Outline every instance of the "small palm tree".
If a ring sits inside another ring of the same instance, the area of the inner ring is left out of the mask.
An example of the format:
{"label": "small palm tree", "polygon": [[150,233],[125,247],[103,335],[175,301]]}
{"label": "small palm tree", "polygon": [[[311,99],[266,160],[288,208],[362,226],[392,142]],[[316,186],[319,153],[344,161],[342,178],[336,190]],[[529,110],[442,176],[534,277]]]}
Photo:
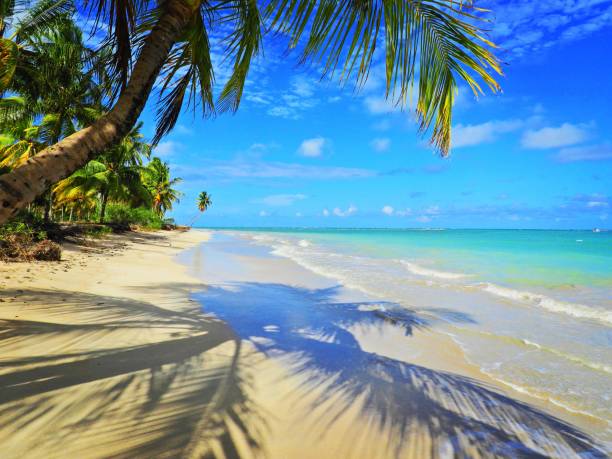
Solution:
{"label": "small palm tree", "polygon": [[212,204],[211,196],[205,191],[203,191],[198,195],[197,202],[198,209],[200,213],[196,215],[189,226],[192,227],[195,222]]}
{"label": "small palm tree", "polygon": [[171,179],[169,167],[167,163],[156,157],[155,156],[143,171],[143,177],[145,184],[152,196],[152,206],[154,211],[162,218],[167,210],[171,210],[174,202],[178,202],[182,193],[173,187],[182,181],[181,177]]}
{"label": "small palm tree", "polygon": [[203,191],[198,195],[197,202],[198,208],[201,213],[205,212],[212,204],[211,198],[209,194],[205,191]]}

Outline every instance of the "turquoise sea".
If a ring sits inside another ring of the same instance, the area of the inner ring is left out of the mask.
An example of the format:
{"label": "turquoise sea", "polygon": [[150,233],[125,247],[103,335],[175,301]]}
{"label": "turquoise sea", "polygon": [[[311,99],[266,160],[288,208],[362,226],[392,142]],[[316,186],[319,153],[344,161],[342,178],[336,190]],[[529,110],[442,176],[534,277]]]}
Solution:
{"label": "turquoise sea", "polygon": [[439,331],[449,334],[464,350],[467,358],[500,383],[568,410],[591,416],[602,428],[604,442],[612,440],[612,232],[523,230],[282,229],[253,228],[227,231],[270,249],[276,255],[289,258],[306,268],[379,299],[393,302],[428,316]]}

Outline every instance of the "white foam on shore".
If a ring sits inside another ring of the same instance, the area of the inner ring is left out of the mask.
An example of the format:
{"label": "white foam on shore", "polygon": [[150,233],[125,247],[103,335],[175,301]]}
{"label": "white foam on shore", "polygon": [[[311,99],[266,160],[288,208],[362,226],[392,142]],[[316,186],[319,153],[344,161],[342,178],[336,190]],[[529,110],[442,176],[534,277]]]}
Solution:
{"label": "white foam on shore", "polygon": [[545,295],[503,287],[490,283],[477,284],[482,290],[499,297],[527,304],[541,307],[552,312],[564,314],[583,319],[588,319],[598,321],[608,325],[612,325],[612,311],[603,310],[582,304],[565,302],[551,298]]}
{"label": "white foam on shore", "polygon": [[441,279],[457,279],[469,277],[469,275],[465,274],[433,270],[433,269],[426,268],[415,263],[404,260],[399,260],[399,262],[407,268],[409,272],[421,276],[431,277]]}

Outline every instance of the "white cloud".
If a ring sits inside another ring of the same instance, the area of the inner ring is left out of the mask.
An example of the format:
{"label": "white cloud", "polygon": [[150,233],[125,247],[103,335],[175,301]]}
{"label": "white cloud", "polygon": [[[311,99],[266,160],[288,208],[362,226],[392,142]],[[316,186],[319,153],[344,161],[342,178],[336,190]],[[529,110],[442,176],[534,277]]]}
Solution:
{"label": "white cloud", "polygon": [[292,91],[297,95],[303,97],[311,97],[314,93],[314,89],[312,84],[305,77],[301,76],[296,76],[298,77],[294,77],[292,84]]}
{"label": "white cloud", "polygon": [[412,210],[409,208],[407,208],[403,210],[398,210],[394,213],[398,216],[408,216],[412,215]]}
{"label": "white cloud", "polygon": [[330,214],[329,210],[326,207],[324,210],[323,208],[322,214],[324,217],[328,217]]}
{"label": "white cloud", "polygon": [[263,210],[259,212],[259,216],[261,217],[265,217],[269,216],[269,213]]}
{"label": "white cloud", "polygon": [[334,103],[338,102],[342,99],[341,96],[331,96],[327,98],[328,103]]}
{"label": "white cloud", "polygon": [[607,202],[603,201],[591,201],[587,202],[587,207],[592,208],[602,208],[602,207],[606,208],[610,205]]}
{"label": "white cloud", "polygon": [[401,106],[400,106],[392,101],[383,97],[366,97],[364,100],[365,105],[369,113],[376,115],[392,113],[393,112],[401,111]]}
{"label": "white cloud", "polygon": [[313,166],[294,163],[288,163],[239,158],[234,160],[204,162],[195,166],[173,165],[173,172],[185,180],[203,180],[212,178],[219,179],[292,179],[336,180],[372,177],[377,175],[377,171],[359,168]]}
{"label": "white cloud", "polygon": [[494,41],[509,53],[511,58],[513,56],[531,55],[535,52],[552,47],[560,43],[583,38],[596,32],[606,26],[612,24],[612,8],[607,0],[595,0],[547,1],[537,2],[529,0],[518,0],[513,2],[496,2],[492,7],[496,20],[492,32]]}
{"label": "white cloud", "polygon": [[245,99],[255,104],[268,107],[267,114],[271,116],[295,120],[300,119],[303,112],[312,108],[319,104],[320,100],[315,97],[316,83],[309,80],[303,76],[298,76],[293,78],[289,88],[283,91],[274,90],[268,93],[261,90],[249,91],[246,92]]}
{"label": "white cloud", "polygon": [[455,148],[478,145],[480,144],[494,141],[500,134],[508,133],[520,129],[523,124],[522,120],[502,120],[498,121],[491,121],[480,124],[472,125],[467,125],[459,124],[453,127],[452,134],[452,147]]}
{"label": "white cloud", "polygon": [[593,161],[612,159],[612,145],[604,144],[602,145],[597,145],[574,147],[562,149],[555,155],[553,157],[556,161],[561,162]]}
{"label": "white cloud", "polygon": [[296,212],[295,216],[298,217],[302,217],[302,213],[300,212]]}
{"label": "white cloud", "polygon": [[417,216],[415,220],[422,223],[426,223],[431,221],[431,217],[427,216],[419,216],[418,218]]}
{"label": "white cloud", "polygon": [[547,127],[537,130],[530,130],[524,133],[522,139],[522,146],[526,148],[537,149],[555,148],[573,145],[583,142],[588,138],[588,126],[583,124],[581,125],[574,125],[569,123],[565,123],[557,127]]}
{"label": "white cloud", "polygon": [[322,137],[314,137],[316,138],[307,139],[303,141],[298,149],[298,153],[303,156],[308,157],[318,157],[322,155],[325,150],[329,148],[329,141]]}
{"label": "white cloud", "polygon": [[169,140],[161,142],[155,147],[154,152],[155,155],[164,158],[172,155],[184,146],[180,143],[175,141]]}
{"label": "white cloud", "polygon": [[177,124],[179,125],[176,125],[173,131],[173,132],[184,135],[191,135],[195,132],[189,127],[181,124]]}
{"label": "white cloud", "polygon": [[303,200],[307,198],[307,196],[303,194],[279,194],[275,195],[272,195],[259,199],[252,201],[254,202],[271,206],[289,206],[298,201]]}
{"label": "white cloud", "polygon": [[391,142],[392,141],[388,138],[375,138],[370,142],[370,146],[374,149],[374,151],[381,153],[386,151],[390,148]]}
{"label": "white cloud", "polygon": [[392,206],[386,205],[381,209],[382,213],[383,213],[390,216],[393,215],[394,211],[394,209]]}
{"label": "white cloud", "polygon": [[288,107],[282,106],[271,107],[267,112],[268,114],[272,116],[285,118],[292,119],[297,119],[297,116],[295,112]]}
{"label": "white cloud", "polygon": [[343,210],[337,207],[333,209],[333,214],[340,217],[347,217],[352,215],[356,213],[358,209],[354,205],[350,205],[347,210]]}

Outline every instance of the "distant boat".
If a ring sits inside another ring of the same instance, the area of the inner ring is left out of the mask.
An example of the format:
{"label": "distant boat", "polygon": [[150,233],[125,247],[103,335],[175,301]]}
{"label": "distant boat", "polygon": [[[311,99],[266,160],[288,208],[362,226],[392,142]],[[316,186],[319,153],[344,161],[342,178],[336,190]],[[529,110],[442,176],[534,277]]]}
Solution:
{"label": "distant boat", "polygon": [[595,233],[600,233],[601,231],[601,229],[597,228],[595,228],[591,231]]}

